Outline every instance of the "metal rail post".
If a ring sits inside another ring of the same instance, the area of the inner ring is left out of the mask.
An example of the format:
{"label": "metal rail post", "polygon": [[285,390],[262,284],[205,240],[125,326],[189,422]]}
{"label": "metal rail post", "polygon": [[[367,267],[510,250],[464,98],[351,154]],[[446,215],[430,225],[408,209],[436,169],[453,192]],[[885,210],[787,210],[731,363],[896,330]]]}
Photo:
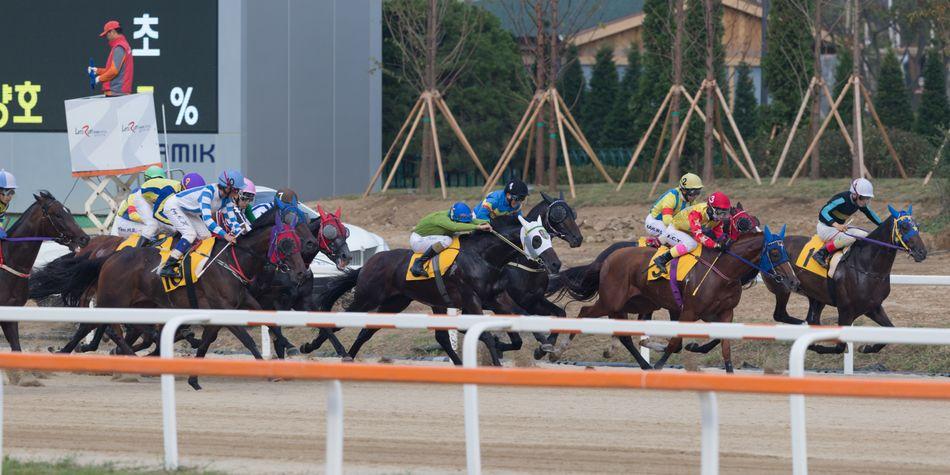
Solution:
{"label": "metal rail post", "polygon": [[[790,415],[793,475],[804,475],[808,474],[807,461],[806,416],[804,395],[795,394],[789,396],[790,402]],[[804,360],[808,346],[818,341],[830,340],[839,338],[841,330],[832,331],[819,331],[805,334],[796,339],[791,349],[789,359],[789,377],[804,377]]]}
{"label": "metal rail post", "polygon": [[[175,388],[174,374],[162,374],[161,379],[162,412],[163,416],[163,435],[165,454],[164,464],[165,470],[174,471],[178,469],[179,462],[178,451]],[[162,330],[160,342],[161,358],[166,359],[174,359],[174,337],[181,325],[186,323],[190,324],[201,323],[207,321],[206,317],[191,315],[182,315],[171,319],[165,324]]]}
{"label": "metal rail post", "polygon": [[[463,388],[464,394],[464,411],[466,446],[467,470],[469,475],[479,475],[481,471],[477,384],[464,384]],[[511,327],[511,321],[487,321],[473,324],[467,332],[463,344],[463,366],[469,368],[477,368],[477,347],[480,335],[485,331],[505,329]]]}
{"label": "metal rail post", "polygon": [[343,473],[343,400],[341,382],[338,380],[332,380],[328,382],[327,407],[327,417],[326,422],[327,426],[326,451],[326,473],[329,475],[339,475]]}

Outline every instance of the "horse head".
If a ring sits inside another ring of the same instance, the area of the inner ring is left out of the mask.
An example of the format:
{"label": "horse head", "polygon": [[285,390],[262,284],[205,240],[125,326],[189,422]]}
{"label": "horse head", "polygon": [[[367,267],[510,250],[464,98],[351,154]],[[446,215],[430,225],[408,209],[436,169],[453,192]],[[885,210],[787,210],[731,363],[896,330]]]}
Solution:
{"label": "horse head", "polygon": [[53,237],[54,241],[75,251],[89,243],[90,237],[79,227],[68,208],[60,202],[47,191],[43,190],[38,194],[34,194],[35,202],[31,209],[35,208],[41,212],[26,212],[22,218],[33,224],[38,235],[42,237]]}
{"label": "horse head", "polygon": [[912,204],[905,210],[897,210],[888,204],[888,209],[894,222],[892,229],[891,242],[902,247],[908,251],[915,262],[921,262],[927,257],[927,250],[920,236],[918,226],[912,215]]}
{"label": "horse head", "polygon": [[579,247],[583,241],[583,236],[576,222],[576,213],[564,199],[563,191],[558,198],[554,198],[541,191],[542,200],[528,215],[529,219],[539,215],[546,230],[553,236],[565,240],[573,248]]}
{"label": "horse head", "polygon": [[784,245],[784,239],[786,231],[786,225],[782,226],[781,231],[777,234],[772,233],[767,224],[764,228],[764,243],[759,262],[760,270],[772,277],[774,281],[782,285],[787,289],[794,292],[798,290],[800,283],[791,266],[788,254]]}
{"label": "horse head", "polygon": [[351,259],[352,254],[349,249],[346,241],[349,236],[349,229],[343,224],[341,219],[342,213],[341,207],[332,213],[325,212],[319,204],[317,210],[320,216],[320,220],[315,220],[311,225],[319,228],[315,231],[319,245],[319,251],[324,253],[328,257],[333,260],[339,270],[345,270]]}
{"label": "horse head", "polygon": [[558,273],[561,266],[561,262],[558,257],[553,247],[550,236],[544,226],[540,217],[536,218],[535,221],[528,221],[519,214],[518,219],[521,224],[520,237],[522,247],[529,257],[541,261],[549,273],[554,274]]}

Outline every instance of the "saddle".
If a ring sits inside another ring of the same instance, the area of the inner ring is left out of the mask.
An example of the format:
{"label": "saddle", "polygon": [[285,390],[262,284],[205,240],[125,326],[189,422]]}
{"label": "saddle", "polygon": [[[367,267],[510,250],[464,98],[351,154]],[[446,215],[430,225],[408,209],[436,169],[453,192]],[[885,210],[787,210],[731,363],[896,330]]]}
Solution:
{"label": "saddle", "polygon": [[[676,269],[676,281],[681,282],[683,281],[698,261],[697,257],[701,254],[701,246],[698,246],[688,254],[676,258],[668,265],[668,269]],[[670,276],[668,272],[660,274],[654,263],[657,257],[667,252],[670,248],[666,246],[659,247],[650,260],[650,265],[648,269],[648,281],[663,280],[669,280]]]}
{"label": "saddle", "polygon": [[[196,283],[202,270],[208,262],[216,239],[210,238],[197,242],[179,262],[178,272],[179,278],[162,278],[163,288],[167,294],[189,283]],[[161,268],[168,259],[174,243],[177,239],[167,236],[160,236],[150,247],[157,248],[161,257],[159,265],[156,270]],[[140,247],[142,237],[134,233],[118,245],[117,251],[130,247]]]}
{"label": "saddle", "polygon": [[803,248],[797,257],[795,263],[796,266],[824,278],[833,277],[836,269],[843,256],[850,250],[850,246],[834,252],[829,261],[829,266],[827,269],[819,264],[812,258],[813,254],[826,244],[816,233],[811,239]]}
{"label": "saddle", "polygon": [[454,263],[460,251],[460,241],[458,236],[455,236],[449,246],[424,265],[424,268],[427,274],[423,277],[416,277],[410,271],[413,264],[423,253],[414,253],[410,260],[406,270],[406,281],[422,281],[435,278],[434,265],[437,264],[440,275],[444,275],[451,267]]}

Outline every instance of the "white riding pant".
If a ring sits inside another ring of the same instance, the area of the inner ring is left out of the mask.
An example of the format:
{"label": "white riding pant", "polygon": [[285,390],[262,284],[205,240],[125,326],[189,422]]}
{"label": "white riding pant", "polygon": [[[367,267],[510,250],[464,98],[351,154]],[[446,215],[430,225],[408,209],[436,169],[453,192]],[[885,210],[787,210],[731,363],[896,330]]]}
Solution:
{"label": "white riding pant", "polygon": [[164,211],[165,215],[171,222],[174,229],[180,233],[182,238],[193,244],[199,240],[207,239],[211,237],[211,233],[200,216],[185,210],[181,207],[176,197],[172,196],[165,202]]}
{"label": "white riding pant", "polygon": [[862,229],[856,228],[849,228],[846,234],[831,226],[825,225],[819,221],[816,228],[818,236],[825,242],[834,241],[834,246],[839,250],[851,246],[856,240],[855,236],[867,237],[868,233]]}
{"label": "white riding pant", "polygon": [[647,215],[644,224],[646,232],[649,236],[656,237],[661,236],[668,226],[661,220],[657,220],[651,215]]}
{"label": "white riding pant", "polygon": [[451,236],[439,235],[421,236],[414,232],[410,235],[410,246],[413,252],[418,253],[422,253],[429,249],[433,244],[440,243],[444,249],[445,248],[449,247],[453,240]]}
{"label": "white riding pant", "polygon": [[681,246],[678,250],[677,255],[683,255],[689,253],[698,246],[698,242],[688,233],[675,228],[675,226],[670,224],[659,237],[661,242],[671,248]]}
{"label": "white riding pant", "polygon": [[121,216],[116,216],[113,222],[110,234],[114,236],[127,237],[133,234],[142,234],[145,225],[142,223],[127,219]]}
{"label": "white riding pant", "polygon": [[149,239],[154,239],[159,231],[159,222],[154,216],[154,212],[152,204],[142,196],[141,191],[139,191],[133,194],[133,204],[144,226],[142,233],[143,236]]}

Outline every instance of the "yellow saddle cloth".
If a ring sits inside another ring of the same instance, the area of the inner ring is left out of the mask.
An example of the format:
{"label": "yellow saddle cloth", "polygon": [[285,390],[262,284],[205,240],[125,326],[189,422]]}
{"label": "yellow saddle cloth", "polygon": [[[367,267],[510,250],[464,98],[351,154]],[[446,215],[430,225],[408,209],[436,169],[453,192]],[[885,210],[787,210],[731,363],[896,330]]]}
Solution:
{"label": "yellow saddle cloth", "polygon": [[835,252],[831,257],[829,261],[829,266],[827,269],[821,265],[812,258],[813,254],[826,244],[816,233],[811,239],[803,248],[797,257],[795,264],[799,267],[822,277],[826,278],[830,275],[834,276],[834,271],[843,256],[850,247]]}
{"label": "yellow saddle cloth", "polygon": [[[455,261],[459,253],[460,247],[459,236],[454,236],[452,242],[449,247],[440,252],[438,256],[440,274],[444,275]],[[418,281],[431,279],[435,277],[432,264],[435,260],[435,258],[424,264],[424,268],[427,273],[426,277],[416,277],[410,271],[413,264],[422,254],[416,252],[411,258],[406,273],[406,281]]]}
{"label": "yellow saddle cloth", "polygon": [[[200,241],[179,263],[179,276],[185,276],[184,271],[187,265],[191,282],[197,282],[200,270],[208,263],[215,239],[210,238]],[[168,258],[172,249],[173,239],[165,237],[156,242],[161,258],[160,267],[164,265]],[[186,278],[161,278],[165,292],[170,292],[186,285]],[[120,250],[129,247],[138,247],[141,239],[140,235],[133,233],[116,248]]]}
{"label": "yellow saddle cloth", "polygon": [[[701,246],[697,246],[691,253],[678,257],[676,281],[683,281],[698,261],[697,258],[701,252]],[[660,274],[654,263],[657,257],[665,253],[670,249],[666,246],[661,246],[655,253],[650,261],[650,266],[648,270],[648,281],[662,280],[669,280],[670,277],[668,271]],[[672,261],[666,265],[668,270],[672,267]]]}

